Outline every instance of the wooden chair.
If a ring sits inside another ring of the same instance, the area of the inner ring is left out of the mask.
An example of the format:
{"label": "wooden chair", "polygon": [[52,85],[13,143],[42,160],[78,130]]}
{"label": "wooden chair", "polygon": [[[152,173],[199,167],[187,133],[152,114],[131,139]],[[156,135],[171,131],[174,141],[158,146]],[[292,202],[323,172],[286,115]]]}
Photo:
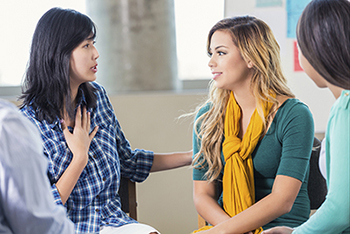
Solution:
{"label": "wooden chair", "polygon": [[[314,213],[324,201],[327,193],[327,187],[326,182],[321,173],[319,169],[318,163],[320,151],[320,147],[321,143],[315,136],[314,138],[313,147],[310,160],[310,169],[308,187],[308,196],[309,194],[311,212],[310,215]],[[198,229],[208,224],[198,213]],[[217,184],[217,194],[221,194],[222,189]]]}
{"label": "wooden chair", "polygon": [[130,181],[128,178],[123,178],[122,176],[120,184],[119,194],[121,201],[122,209],[125,213],[129,214],[129,216],[135,220],[137,220],[137,210],[136,191],[136,186],[135,182]]}

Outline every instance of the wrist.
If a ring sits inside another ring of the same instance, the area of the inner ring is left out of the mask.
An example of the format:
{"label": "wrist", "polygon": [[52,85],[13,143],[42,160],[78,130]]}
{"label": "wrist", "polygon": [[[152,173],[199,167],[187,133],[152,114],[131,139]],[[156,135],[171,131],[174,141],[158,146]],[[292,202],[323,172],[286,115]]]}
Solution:
{"label": "wrist", "polygon": [[72,165],[84,168],[87,164],[88,160],[88,156],[87,154],[83,155],[85,154],[80,155],[76,154],[77,155],[73,154],[73,157],[71,163]]}

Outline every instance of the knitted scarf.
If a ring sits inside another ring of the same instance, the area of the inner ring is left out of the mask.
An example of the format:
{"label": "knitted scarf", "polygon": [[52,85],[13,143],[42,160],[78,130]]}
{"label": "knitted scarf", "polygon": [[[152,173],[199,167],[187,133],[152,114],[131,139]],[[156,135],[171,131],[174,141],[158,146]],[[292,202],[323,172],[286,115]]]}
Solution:
{"label": "knitted scarf", "polygon": [[[264,126],[264,124],[256,109],[253,113],[246,131],[246,132],[241,140],[238,136],[240,129],[241,110],[235,99],[233,94],[231,91],[229,102],[226,110],[225,121],[225,140],[223,144],[223,152],[226,164],[225,165],[223,179],[223,203],[224,209],[229,216],[232,217],[238,214],[255,203],[255,193],[253,167],[252,154],[261,136]],[[266,118],[273,103],[269,102],[264,104],[264,116]],[[262,231],[261,227],[255,230],[254,234],[258,234]]]}
{"label": "knitted scarf", "polygon": [[[231,92],[229,101],[226,110],[224,127],[225,135],[225,140],[223,144],[223,152],[226,164],[225,165],[223,179],[223,204],[225,212],[231,217],[235,216],[255,203],[255,190],[254,183],[253,164],[251,155],[255,148],[261,136],[264,126],[264,124],[256,109],[255,110],[251,117],[250,122],[242,140],[238,136],[240,129],[241,110],[234,97],[233,93]],[[264,116],[266,118],[272,106],[272,102],[265,102],[263,106]],[[254,231],[254,234],[259,234],[264,230],[260,227]],[[203,228],[194,232],[194,233],[212,228],[210,226],[206,226]]]}

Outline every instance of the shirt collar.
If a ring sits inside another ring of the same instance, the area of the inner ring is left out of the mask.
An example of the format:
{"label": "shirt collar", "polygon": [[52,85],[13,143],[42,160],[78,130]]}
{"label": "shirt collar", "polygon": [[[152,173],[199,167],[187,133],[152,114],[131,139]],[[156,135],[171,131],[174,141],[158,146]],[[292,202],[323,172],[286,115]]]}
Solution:
{"label": "shirt collar", "polygon": [[[75,112],[79,105],[82,106],[87,106],[87,103],[85,95],[83,89],[80,87],[79,86],[77,97],[78,98],[76,107],[75,108]],[[62,129],[60,118],[56,117],[52,124],[47,123],[48,126],[52,129],[54,129],[56,127],[60,129]]]}

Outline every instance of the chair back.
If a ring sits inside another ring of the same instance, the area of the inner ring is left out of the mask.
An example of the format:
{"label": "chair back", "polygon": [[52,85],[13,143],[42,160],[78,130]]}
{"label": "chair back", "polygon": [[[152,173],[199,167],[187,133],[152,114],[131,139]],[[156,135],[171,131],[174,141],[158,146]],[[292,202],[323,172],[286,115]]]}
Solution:
{"label": "chair back", "polygon": [[136,184],[127,178],[122,177],[121,179],[119,191],[119,195],[121,200],[122,209],[124,212],[129,214],[129,216],[135,220],[137,220],[137,210],[136,191]]}
{"label": "chair back", "polygon": [[315,136],[314,140],[313,149],[311,154],[310,163],[310,169],[308,185],[308,193],[310,201],[310,207],[313,211],[313,209],[318,209],[324,201],[327,193],[327,186],[326,181],[322,175],[319,169],[319,160],[321,148],[321,143]]}

